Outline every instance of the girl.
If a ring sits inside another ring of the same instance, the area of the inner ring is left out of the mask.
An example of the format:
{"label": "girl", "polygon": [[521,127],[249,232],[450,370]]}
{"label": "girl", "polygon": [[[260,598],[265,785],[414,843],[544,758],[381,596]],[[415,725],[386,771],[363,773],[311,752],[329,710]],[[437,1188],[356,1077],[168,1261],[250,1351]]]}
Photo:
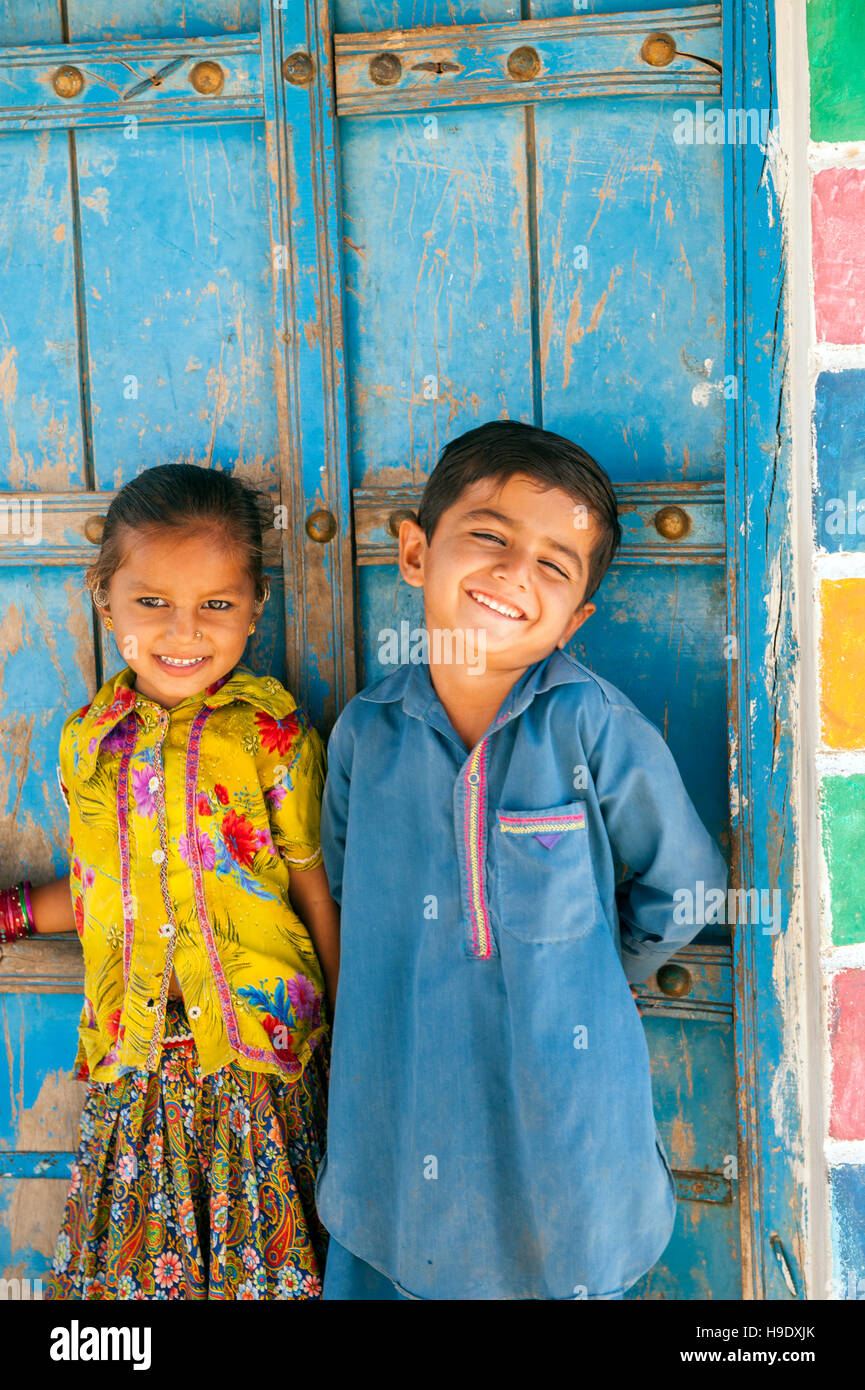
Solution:
{"label": "girl", "polygon": [[99,556],[85,576],[98,614],[128,664],[63,724],[58,772],[70,815],[70,878],[39,889],[23,883],[0,894],[0,939],[77,929],[84,951],[85,989],[76,1075],[90,1080],[81,1120],[81,1140],[46,1296],[53,1298],[319,1298],[327,1237],[314,1211],[313,1182],[324,1143],[329,1034],[324,992],[334,1001],[338,963],[337,916],[321,862],[319,819],[324,772],[321,740],[281,683],[238,664],[268,596],[257,494],[226,474],[187,464],[152,468],[122,488],[108,510]]}

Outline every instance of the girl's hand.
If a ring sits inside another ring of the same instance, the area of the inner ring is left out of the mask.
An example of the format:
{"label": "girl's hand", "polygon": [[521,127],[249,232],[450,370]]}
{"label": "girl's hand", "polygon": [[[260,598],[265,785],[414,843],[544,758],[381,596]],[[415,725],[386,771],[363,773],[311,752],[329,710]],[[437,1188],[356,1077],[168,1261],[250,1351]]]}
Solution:
{"label": "girl's hand", "polygon": [[76,925],[70,892],[69,877],[65,877],[38,887],[30,886],[30,899],[36,936],[76,932]]}

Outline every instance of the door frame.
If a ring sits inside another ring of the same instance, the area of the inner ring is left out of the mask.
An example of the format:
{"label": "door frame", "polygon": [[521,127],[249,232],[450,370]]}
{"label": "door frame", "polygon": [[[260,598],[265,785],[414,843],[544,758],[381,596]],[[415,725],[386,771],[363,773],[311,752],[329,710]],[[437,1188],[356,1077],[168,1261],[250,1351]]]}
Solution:
{"label": "door frame", "polygon": [[728,669],[732,883],[780,890],[782,929],[774,936],[759,923],[736,923],[733,935],[737,1101],[739,1121],[740,1208],[744,1299],[805,1298],[805,1269],[802,1117],[791,1016],[784,1007],[798,992],[795,946],[789,928],[794,918],[798,831],[791,803],[794,782],[797,654],[793,612],[794,565],[791,516],[792,464],[787,377],[786,252],[770,151],[779,138],[774,7],[759,0],[725,0],[723,7],[724,107],[769,112],[767,146],[725,143],[726,372],[737,381],[736,399],[727,401],[726,496],[728,572],[728,633],[736,638]]}

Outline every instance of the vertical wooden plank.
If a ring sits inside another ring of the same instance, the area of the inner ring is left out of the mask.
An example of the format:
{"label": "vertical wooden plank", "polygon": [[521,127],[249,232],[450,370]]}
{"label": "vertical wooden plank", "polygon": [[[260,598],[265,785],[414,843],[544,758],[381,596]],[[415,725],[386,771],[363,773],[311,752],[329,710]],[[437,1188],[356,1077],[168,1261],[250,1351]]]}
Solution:
{"label": "vertical wooden plank", "polygon": [[532,420],[531,315],[527,181],[523,113],[515,107],[379,118],[349,118],[340,122],[346,334],[350,378],[352,479],[355,486],[422,484],[447,439],[496,417]]}
{"label": "vertical wooden plank", "polygon": [[0,142],[0,179],[5,195],[0,206],[0,242],[3,246],[0,330],[0,489],[56,492],[84,485],[74,266],[74,233],[66,133],[44,131],[32,134],[7,134]]}
{"label": "vertical wooden plank", "polygon": [[267,230],[268,201],[264,136],[261,123],[227,122],[188,127],[178,124],[83,130],[77,133],[82,255],[87,312],[90,390],[93,413],[94,480],[98,490],[111,490],[156,463],[187,461],[239,470],[250,481],[272,487],[279,473],[270,305],[271,261]]}
{"label": "vertical wooden plank", "polygon": [[[788,933],[794,894],[795,826],[790,805],[794,758],[796,648],[792,616],[793,567],[791,554],[789,433],[785,392],[786,324],[783,293],[785,268],[779,201],[768,151],[754,143],[724,145],[727,264],[727,373],[737,376],[738,395],[727,402],[727,465],[728,631],[736,640],[729,666],[732,834],[735,884],[780,892],[782,930],[772,936],[758,922],[738,925],[734,938],[744,1297],[779,1299],[804,1296],[801,1174],[803,1161],[799,1090],[796,1072],[797,1020],[785,1011],[798,990],[796,948]],[[774,10],[760,0],[740,0],[724,6],[724,107],[768,112],[770,141],[776,128]]]}
{"label": "vertical wooden plank", "polygon": [[615,480],[721,478],[724,466],[723,216],[722,162],[719,145],[678,142],[677,133],[686,127],[678,112],[695,108],[685,99],[592,98],[539,103],[533,112],[539,165],[537,178],[540,340],[544,425],[578,440],[602,462]]}
{"label": "vertical wooden plank", "polygon": [[[286,627],[292,688],[317,722],[328,727],[355,689],[350,499],[348,480],[346,408],[341,307],[342,301],[330,8],[326,0],[308,0],[281,10],[262,0],[261,19],[274,287],[275,361],[283,496],[289,507],[286,534]],[[315,510],[329,512],[336,520],[336,534],[319,543],[306,532],[306,520]],[[297,53],[308,66],[307,79],[292,83],[282,72],[286,58]]]}

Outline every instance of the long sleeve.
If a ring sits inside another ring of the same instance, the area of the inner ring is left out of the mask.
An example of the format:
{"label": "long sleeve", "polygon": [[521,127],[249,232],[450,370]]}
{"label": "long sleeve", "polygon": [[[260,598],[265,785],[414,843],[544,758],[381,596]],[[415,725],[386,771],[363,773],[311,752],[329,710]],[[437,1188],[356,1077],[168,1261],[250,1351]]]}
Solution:
{"label": "long sleeve", "polygon": [[328,769],[322,803],[321,822],[321,838],[324,863],[331,894],[337,903],[341,903],[343,869],[346,841],[349,788],[350,780],[343,761],[344,741],[341,728],[343,721],[341,717],[333,728],[327,749]]}
{"label": "long sleeve", "polygon": [[694,938],[708,921],[725,920],[708,909],[714,889],[726,895],[727,867],[721,853],[704,826],[686,790],[673,757],[658,730],[636,710],[626,705],[613,705],[588,761],[614,856],[625,868],[625,877],[617,889],[623,964],[629,982],[643,982],[678,950]]}

